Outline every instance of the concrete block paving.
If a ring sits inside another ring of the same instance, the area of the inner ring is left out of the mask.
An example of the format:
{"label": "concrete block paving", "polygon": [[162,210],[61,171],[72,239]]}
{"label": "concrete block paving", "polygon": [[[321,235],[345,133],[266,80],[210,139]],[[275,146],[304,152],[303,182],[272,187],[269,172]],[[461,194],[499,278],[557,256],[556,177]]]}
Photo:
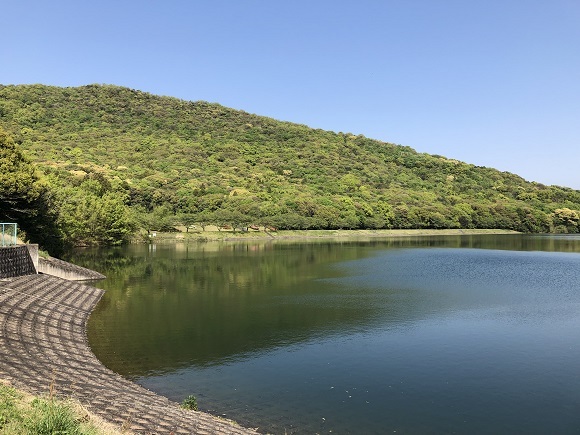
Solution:
{"label": "concrete block paving", "polygon": [[175,403],[127,380],[103,366],[93,354],[87,344],[86,324],[90,314],[103,294],[103,290],[79,283],[65,280],[47,275],[29,275],[0,280],[0,378],[10,381],[14,386],[36,395],[48,393],[52,384],[58,396],[74,398],[82,403],[87,409],[106,420],[135,433],[156,434],[245,434],[258,432],[240,426],[233,422],[201,412],[183,410]]}

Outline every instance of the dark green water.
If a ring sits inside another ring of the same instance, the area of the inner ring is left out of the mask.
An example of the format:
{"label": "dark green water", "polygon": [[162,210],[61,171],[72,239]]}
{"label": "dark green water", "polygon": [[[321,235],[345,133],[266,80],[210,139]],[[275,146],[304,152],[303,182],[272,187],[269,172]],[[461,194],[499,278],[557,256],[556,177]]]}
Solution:
{"label": "dark green water", "polygon": [[191,393],[197,396],[200,408],[270,433],[573,433],[580,432],[580,237],[517,236],[412,237],[388,241],[135,245],[119,249],[77,251],[71,260],[105,273],[108,279],[96,284],[108,290],[89,321],[89,343],[103,364],[148,388],[179,401]]}

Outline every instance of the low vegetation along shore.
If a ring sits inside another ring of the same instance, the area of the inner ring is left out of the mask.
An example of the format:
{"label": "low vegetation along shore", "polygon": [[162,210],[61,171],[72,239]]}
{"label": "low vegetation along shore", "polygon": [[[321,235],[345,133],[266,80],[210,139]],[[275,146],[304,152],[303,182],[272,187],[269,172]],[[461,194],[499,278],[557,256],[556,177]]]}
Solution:
{"label": "low vegetation along shore", "polygon": [[0,380],[0,434],[13,435],[32,434],[36,435],[41,434],[96,435],[115,435],[128,432],[120,431],[113,425],[90,413],[78,402],[71,399],[65,400],[53,398],[50,394],[43,396],[34,396],[13,387],[8,383]]}
{"label": "low vegetation along shore", "polygon": [[242,231],[229,229],[218,231],[216,227],[207,227],[205,231],[196,228],[174,232],[153,232],[142,234],[140,238],[135,238],[134,242],[145,240],[153,243],[197,241],[201,242],[210,241],[263,240],[290,240],[297,241],[302,240],[306,241],[310,240],[327,239],[356,240],[401,237],[440,236],[476,235],[487,234],[519,234],[515,231],[498,229],[445,229],[439,230],[419,229],[397,230],[279,230],[275,231],[262,229]]}

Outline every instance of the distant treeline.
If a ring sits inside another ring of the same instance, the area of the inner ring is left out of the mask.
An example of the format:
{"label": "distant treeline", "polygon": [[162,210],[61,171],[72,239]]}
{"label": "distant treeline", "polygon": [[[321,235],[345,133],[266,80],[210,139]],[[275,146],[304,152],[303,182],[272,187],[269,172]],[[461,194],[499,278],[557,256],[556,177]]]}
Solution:
{"label": "distant treeline", "polygon": [[348,133],[335,133],[263,117],[205,102],[190,102],[110,85],[92,85],[75,88],[63,88],[38,85],[0,86],[0,125],[6,132],[4,142],[13,140],[26,161],[38,168],[36,184],[41,185],[56,225],[51,234],[66,243],[120,243],[139,228],[160,230],[196,223],[238,227],[264,225],[284,229],[429,228],[498,228],[529,232],[579,232],[580,191],[526,181],[519,176],[434,155],[421,154],[408,147],[391,144]]}

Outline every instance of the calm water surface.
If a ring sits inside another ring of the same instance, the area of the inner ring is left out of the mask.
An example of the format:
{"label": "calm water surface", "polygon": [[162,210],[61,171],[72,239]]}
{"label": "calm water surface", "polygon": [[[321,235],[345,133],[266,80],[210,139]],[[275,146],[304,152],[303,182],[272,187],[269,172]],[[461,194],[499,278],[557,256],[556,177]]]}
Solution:
{"label": "calm water surface", "polygon": [[105,273],[109,277],[96,285],[108,290],[89,320],[89,342],[96,355],[107,366],[142,385],[179,402],[190,393],[196,395],[200,408],[270,433],[514,433],[580,433],[580,237],[518,236],[415,237],[386,241],[286,243],[276,242],[158,245],[135,245],[120,249],[77,251],[70,259]]}

